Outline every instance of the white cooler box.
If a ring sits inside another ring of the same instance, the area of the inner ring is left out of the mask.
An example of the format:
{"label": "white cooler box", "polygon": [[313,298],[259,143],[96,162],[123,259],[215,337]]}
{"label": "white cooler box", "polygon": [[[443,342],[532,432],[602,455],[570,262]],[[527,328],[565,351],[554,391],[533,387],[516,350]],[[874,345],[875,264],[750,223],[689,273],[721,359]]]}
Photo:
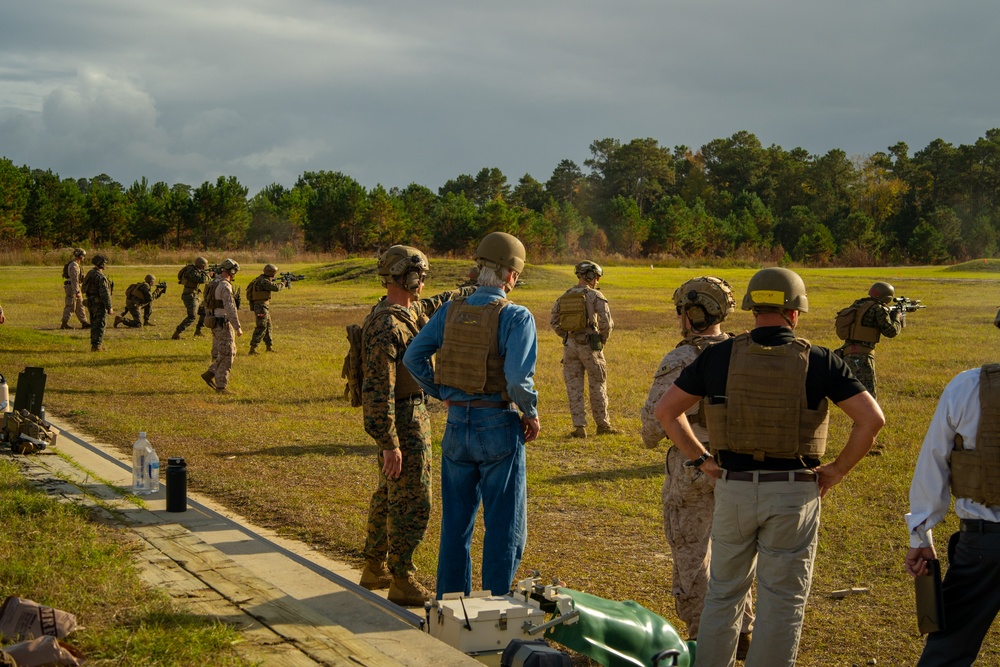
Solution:
{"label": "white cooler box", "polygon": [[499,665],[501,653],[514,638],[538,639],[541,635],[529,635],[526,628],[540,625],[545,622],[545,613],[536,606],[515,599],[509,596],[494,596],[484,591],[475,591],[468,597],[459,593],[445,594],[444,599],[436,601],[436,606],[431,608],[428,631],[430,635],[465,653],[469,654],[487,664]]}

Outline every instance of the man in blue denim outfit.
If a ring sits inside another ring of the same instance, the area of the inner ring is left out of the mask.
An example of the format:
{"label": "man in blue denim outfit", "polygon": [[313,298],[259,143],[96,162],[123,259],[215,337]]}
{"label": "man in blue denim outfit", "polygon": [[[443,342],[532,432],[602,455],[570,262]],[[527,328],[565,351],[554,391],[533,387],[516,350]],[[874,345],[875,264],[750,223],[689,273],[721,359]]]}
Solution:
{"label": "man in blue denim outfit", "polygon": [[[447,592],[472,592],[471,538],[479,505],[483,504],[485,531],[482,564],[482,589],[500,595],[507,593],[520,563],[527,536],[525,443],[536,438],[540,429],[533,378],[537,354],[537,337],[534,319],[528,309],[506,300],[524,269],[525,251],[522,242],[507,233],[495,232],[484,237],[474,256],[480,270],[477,290],[471,296],[446,302],[411,342],[404,356],[404,365],[426,392],[448,405],[448,419],[442,442],[442,518],[436,594],[439,599]],[[436,369],[430,360],[437,353]]]}

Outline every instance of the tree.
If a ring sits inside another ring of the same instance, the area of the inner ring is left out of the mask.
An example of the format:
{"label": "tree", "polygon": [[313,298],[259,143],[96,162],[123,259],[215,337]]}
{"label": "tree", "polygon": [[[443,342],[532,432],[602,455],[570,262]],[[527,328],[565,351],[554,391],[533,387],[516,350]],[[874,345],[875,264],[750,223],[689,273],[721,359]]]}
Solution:
{"label": "tree", "polygon": [[519,181],[512,193],[510,200],[511,205],[518,206],[540,213],[542,212],[546,204],[550,198],[543,185],[529,174],[525,174]]}
{"label": "tree", "polygon": [[350,253],[373,247],[377,235],[366,225],[363,211],[366,201],[365,189],[352,178],[339,172],[315,172],[305,172],[297,184],[296,188],[308,188],[308,192],[304,193],[307,211],[305,233],[306,242],[325,251],[341,246]]}
{"label": "tree", "polygon": [[585,176],[576,163],[570,160],[563,159],[556,167],[545,185],[545,191],[558,203],[566,202],[576,204],[585,186]]}
{"label": "tree", "polygon": [[367,218],[364,224],[365,228],[370,228],[377,238],[378,247],[387,247],[401,243],[408,240],[406,220],[405,214],[399,201],[391,196],[380,183],[379,184],[369,192],[364,214]]}
{"label": "tree", "polygon": [[833,236],[829,229],[823,223],[814,223],[805,229],[804,233],[795,246],[791,254],[794,259],[820,265],[828,264],[834,253],[836,246]]}
{"label": "tree", "polygon": [[659,146],[656,139],[634,139],[624,146],[616,140],[606,139],[591,143],[592,158],[584,163],[594,171],[592,178],[600,198],[609,201],[619,196],[631,198],[636,204],[639,214],[643,215],[655,201],[661,198],[675,179],[672,157],[668,149]]}
{"label": "tree", "polygon": [[193,216],[199,234],[201,246],[206,248],[217,247],[237,247],[243,243],[250,223],[250,214],[246,198],[248,189],[240,184],[236,177],[219,176],[215,184],[206,181],[194,191],[192,198]]}
{"label": "tree", "polygon": [[650,219],[643,216],[637,202],[632,198],[618,195],[610,203],[610,209],[609,222],[607,228],[608,239],[613,249],[633,257],[640,252],[642,245],[649,236],[651,224]]}
{"label": "tree", "polygon": [[85,210],[89,228],[91,241],[96,244],[114,245],[119,244],[128,244],[132,240],[129,233],[125,198],[122,186],[104,173],[90,180],[85,193]]}
{"label": "tree", "polygon": [[0,238],[8,239],[24,237],[26,233],[26,228],[23,220],[30,193],[30,173],[26,167],[18,168],[8,158],[0,158]]}
{"label": "tree", "polygon": [[[757,194],[764,202],[769,202],[773,188],[768,173],[769,159],[758,138],[752,133],[740,130],[727,139],[715,139],[701,148],[709,181],[718,191],[725,191],[734,196],[747,192]],[[715,210],[715,215],[725,215],[728,211]]]}
{"label": "tree", "polygon": [[459,251],[465,252],[470,249],[473,243],[478,242],[480,236],[477,221],[478,212],[473,202],[467,199],[464,194],[449,193],[440,198],[435,216],[437,223],[434,230],[434,238],[433,245],[436,250],[443,253]]}

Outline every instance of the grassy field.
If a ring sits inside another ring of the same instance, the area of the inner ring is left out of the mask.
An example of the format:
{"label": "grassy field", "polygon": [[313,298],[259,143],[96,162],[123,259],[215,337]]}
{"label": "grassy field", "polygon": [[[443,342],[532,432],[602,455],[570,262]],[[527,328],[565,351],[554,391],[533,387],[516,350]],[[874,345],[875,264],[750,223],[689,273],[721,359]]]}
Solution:
{"label": "grassy field", "polygon": [[121,531],[90,520],[86,510],[77,505],[60,503],[28,484],[13,463],[0,459],[0,577],[2,597],[13,593],[75,614],[80,628],[63,641],[77,648],[87,657],[87,665],[137,667],[152,665],[181,667],[210,665],[239,667],[250,664],[237,655],[232,645],[242,639],[236,629],[222,622],[172,610],[169,597],[148,588],[131,565],[130,555],[136,547]]}
{"label": "grassy field", "polygon": [[[1,267],[1,301],[9,322],[0,328],[0,370],[12,384],[24,366],[42,366],[47,373],[46,409],[128,452],[138,430],[146,430],[160,457],[185,456],[191,489],[208,494],[255,521],[321,547],[334,556],[357,562],[363,544],[368,498],[376,483],[375,446],[363,431],[361,413],[344,400],[340,372],[347,345],[343,327],[360,321],[381,292],[371,260],[347,260],[328,265],[280,264],[308,278],[271,300],[276,353],[246,357],[252,325],[244,306],[244,327],[228,396],[211,394],[199,376],[210,362],[210,338],[169,339],[184,313],[174,275],[180,266],[112,266],[109,273],[117,284],[116,311],[123,305],[124,287],[151,271],[170,284],[168,294],[155,303],[153,329],[108,329],[103,354],[90,353],[88,332],[58,330],[63,298],[58,267]],[[992,327],[1000,265],[978,262],[967,267],[800,270],[809,290],[810,312],[803,316],[799,334],[820,345],[837,346],[833,325],[835,312],[863,294],[874,280],[891,281],[899,295],[922,299],[928,308],[908,317],[902,336],[881,343],[877,353],[880,398],[888,423],[879,438],[886,454],[867,458],[825,499],[818,557],[799,665],[913,664],[922,646],[912,609],[912,583],[901,562],[908,545],[904,521],[910,476],[922,438],[944,385],[956,372],[995,360],[998,331]],[[571,427],[560,364],[560,341],[547,326],[551,303],[575,281],[571,266],[529,266],[513,299],[531,309],[539,326],[540,352],[536,378],[540,399],[541,436],[528,446],[529,538],[522,569],[560,577],[571,587],[614,599],[633,599],[676,623],[670,591],[670,554],[661,530],[659,495],[666,445],[652,451],[642,447],[638,415],[658,361],[678,340],[670,295],[683,280],[707,273],[727,278],[741,298],[753,269],[702,269],[606,265],[602,288],[609,299],[617,326],[607,348],[612,419],[623,434],[580,441],[568,437]],[[469,262],[433,261],[427,295],[450,288],[466,274]],[[436,509],[425,544],[417,551],[418,577],[433,584],[439,528]],[[837,454],[849,427],[842,413],[833,409],[828,456]],[[444,410],[431,406],[436,454],[444,423]],[[726,330],[741,331],[752,325],[749,315],[738,310]],[[835,601],[830,591],[865,586],[871,592]],[[996,634],[987,641],[983,664],[1000,660]],[[245,265],[236,283],[244,287],[261,267]],[[953,516],[937,532],[940,545],[957,524]]]}

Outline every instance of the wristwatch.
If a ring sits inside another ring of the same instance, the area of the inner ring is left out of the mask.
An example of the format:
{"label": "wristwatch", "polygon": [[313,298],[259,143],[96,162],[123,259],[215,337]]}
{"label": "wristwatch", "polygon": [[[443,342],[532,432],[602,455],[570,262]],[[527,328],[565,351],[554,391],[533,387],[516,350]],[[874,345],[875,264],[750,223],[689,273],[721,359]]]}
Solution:
{"label": "wristwatch", "polygon": [[705,461],[712,457],[709,452],[705,452],[699,457],[697,459],[685,461],[683,464],[686,467],[699,469]]}

